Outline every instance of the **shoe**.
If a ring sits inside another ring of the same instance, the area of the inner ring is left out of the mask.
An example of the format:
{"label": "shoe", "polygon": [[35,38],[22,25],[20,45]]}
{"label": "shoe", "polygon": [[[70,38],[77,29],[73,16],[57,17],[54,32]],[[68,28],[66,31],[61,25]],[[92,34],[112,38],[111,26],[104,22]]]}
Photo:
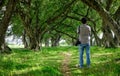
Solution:
{"label": "shoe", "polygon": [[87,68],[90,68],[90,65],[88,65]]}
{"label": "shoe", "polygon": [[82,66],[78,67],[81,69],[84,67]]}
{"label": "shoe", "polygon": [[77,69],[78,68],[81,66],[78,64],[75,65]]}

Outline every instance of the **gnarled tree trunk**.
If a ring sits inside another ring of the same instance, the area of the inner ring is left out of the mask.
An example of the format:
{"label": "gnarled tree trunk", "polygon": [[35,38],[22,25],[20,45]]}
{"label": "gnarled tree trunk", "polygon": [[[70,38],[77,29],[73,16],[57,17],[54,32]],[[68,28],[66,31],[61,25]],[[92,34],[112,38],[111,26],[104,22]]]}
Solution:
{"label": "gnarled tree trunk", "polygon": [[108,25],[105,24],[105,22],[103,22],[102,31],[103,29],[103,36],[102,41],[103,39],[103,45],[108,48],[111,47],[116,47],[114,40],[114,37],[112,32]]}
{"label": "gnarled tree trunk", "polygon": [[16,1],[17,0],[9,0],[7,4],[5,13],[0,24],[0,50],[1,52],[8,51],[11,51],[9,47],[8,46],[9,49],[7,51],[7,46],[6,48],[7,45],[5,45],[5,37],[6,31],[9,25],[10,20],[15,7]]}

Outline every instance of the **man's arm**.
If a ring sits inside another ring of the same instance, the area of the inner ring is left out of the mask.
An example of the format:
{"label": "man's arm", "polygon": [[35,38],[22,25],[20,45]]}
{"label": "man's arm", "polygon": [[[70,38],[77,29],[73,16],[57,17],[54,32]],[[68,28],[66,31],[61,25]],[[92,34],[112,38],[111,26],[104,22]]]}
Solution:
{"label": "man's arm", "polygon": [[78,35],[80,32],[80,26],[78,26],[77,31]]}
{"label": "man's arm", "polygon": [[89,33],[91,36],[91,27],[89,25]]}

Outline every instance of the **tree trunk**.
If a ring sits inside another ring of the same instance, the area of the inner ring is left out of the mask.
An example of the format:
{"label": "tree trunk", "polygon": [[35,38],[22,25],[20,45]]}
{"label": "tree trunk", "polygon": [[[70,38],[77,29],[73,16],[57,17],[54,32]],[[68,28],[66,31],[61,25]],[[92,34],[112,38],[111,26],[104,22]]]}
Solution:
{"label": "tree trunk", "polygon": [[30,39],[27,38],[26,31],[24,30],[22,38],[23,43],[24,47],[24,48],[28,48],[29,46],[28,40]]}
{"label": "tree trunk", "polygon": [[39,44],[40,42],[39,37],[39,33],[38,35],[35,31],[34,36],[33,34],[31,38],[30,36],[30,49],[36,50],[36,51],[40,50],[40,45]]}
{"label": "tree trunk", "polygon": [[[6,10],[3,18],[2,19],[1,23],[0,24],[0,51],[2,51],[6,49],[5,42],[5,34],[7,29],[9,25],[10,20],[15,7],[16,1],[14,0],[9,0],[7,4]],[[3,45],[4,48],[2,48]],[[9,50],[8,49],[8,51],[9,51]]]}
{"label": "tree trunk", "polygon": [[111,30],[107,24],[103,21],[103,28],[102,26],[103,34],[103,45],[108,48],[111,47],[115,47],[116,46],[114,42],[114,39],[113,34]]}
{"label": "tree trunk", "polygon": [[58,35],[55,35],[55,36],[51,38],[51,45],[52,47],[57,46],[59,45],[60,37],[62,36]]}
{"label": "tree trunk", "polygon": [[[114,17],[114,18],[117,22],[120,28],[120,5],[119,7],[115,13],[113,17]],[[120,43],[116,37],[116,34],[114,40],[115,44],[119,46],[120,44]]]}
{"label": "tree trunk", "polygon": [[35,11],[36,20],[35,21],[35,25],[32,25],[31,21],[32,23],[32,18],[34,18],[30,16],[30,6],[32,5],[28,5],[29,8],[27,12],[21,9],[18,10],[18,12],[20,16],[24,26],[24,28],[26,32],[26,34],[29,40],[28,48],[30,48],[32,50],[39,50],[40,49],[40,45],[39,44],[40,40],[39,37],[40,39],[39,35],[40,37],[39,26],[39,11],[37,6],[38,6],[36,1],[35,6],[36,6]]}
{"label": "tree trunk", "polygon": [[51,39],[48,38],[46,39],[45,40],[45,47],[49,47],[49,40]]}
{"label": "tree trunk", "polygon": [[[94,43],[96,44],[97,46],[101,46],[102,44],[101,44],[101,39],[97,36],[97,31],[96,30],[94,30],[95,28],[94,29],[91,27],[91,30],[93,34],[95,39]],[[93,41],[91,41],[91,44]],[[91,39],[92,40],[92,39]]]}
{"label": "tree trunk", "polygon": [[[32,50],[39,50],[40,48],[39,41],[40,43],[39,38],[39,34],[36,29],[29,28],[29,31],[27,27],[24,28],[26,28],[26,32],[28,39],[29,37],[29,41],[28,44],[29,42],[28,47],[29,48]],[[34,32],[31,30],[36,30]]]}

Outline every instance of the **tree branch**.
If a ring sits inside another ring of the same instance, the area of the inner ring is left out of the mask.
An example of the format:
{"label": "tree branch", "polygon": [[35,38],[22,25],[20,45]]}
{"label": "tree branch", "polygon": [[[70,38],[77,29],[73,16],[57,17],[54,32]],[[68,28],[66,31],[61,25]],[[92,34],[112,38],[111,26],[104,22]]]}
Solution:
{"label": "tree branch", "polygon": [[56,32],[64,34],[71,38],[76,39],[77,39],[77,38],[71,35],[61,31],[56,29],[54,29]]}
{"label": "tree branch", "polygon": [[120,32],[120,28],[118,24],[111,16],[107,11],[108,10],[104,10],[106,9],[104,8],[95,0],[81,0],[81,1],[91,7],[97,11],[102,18],[104,21],[105,19],[105,21],[110,27],[116,35],[118,40],[119,42],[120,40],[120,35],[119,37]]}
{"label": "tree branch", "polygon": [[82,20],[80,18],[72,16],[67,16],[67,18],[73,19],[78,21]]}
{"label": "tree branch", "polygon": [[107,0],[106,5],[106,9],[108,12],[112,4],[113,0]]}
{"label": "tree branch", "polygon": [[[70,8],[72,4],[73,4],[78,0],[73,0],[67,4],[63,7],[60,8],[53,13],[53,16],[49,17],[51,18],[48,18],[46,22],[49,24],[50,24],[62,16],[64,13],[65,12]],[[56,13],[57,13],[57,14],[56,15]]]}

